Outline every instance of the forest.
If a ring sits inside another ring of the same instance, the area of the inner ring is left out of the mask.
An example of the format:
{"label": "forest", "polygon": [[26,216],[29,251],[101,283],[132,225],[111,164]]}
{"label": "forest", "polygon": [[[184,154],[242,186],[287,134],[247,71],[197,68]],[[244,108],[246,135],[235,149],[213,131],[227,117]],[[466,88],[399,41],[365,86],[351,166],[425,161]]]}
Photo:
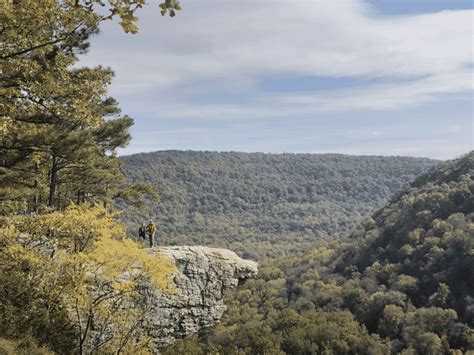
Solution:
{"label": "forest", "polygon": [[474,151],[460,159],[447,162],[419,177],[381,209],[356,227],[349,236],[338,241],[324,243],[308,252],[275,260],[269,260],[262,265],[258,279],[248,281],[228,298],[229,309],[220,325],[178,344],[163,353],[170,354],[192,353],[197,354],[394,354],[463,354],[474,350],[474,180]]}
{"label": "forest", "polygon": [[205,245],[229,248],[248,258],[258,259],[293,254],[311,247],[318,241],[338,239],[353,228],[355,224],[385,203],[389,198],[418,175],[436,164],[434,160],[418,158],[361,156],[351,156],[332,154],[272,154],[227,152],[162,151],[162,152],[138,154],[121,158],[125,175],[131,183],[148,183],[159,191],[160,201],[148,203],[149,211],[142,212],[123,203],[118,205],[125,210],[120,218],[129,228],[129,232],[136,235],[139,223],[154,219],[158,224],[157,243],[164,245]]}
{"label": "forest", "polygon": [[[117,153],[131,141],[130,129],[134,122],[108,92],[115,73],[107,66],[81,67],[80,57],[88,52],[91,37],[97,34],[103,22],[113,20],[126,33],[138,32],[136,10],[145,5],[145,0],[5,0],[0,5],[0,354],[148,354],[150,339],[137,330],[143,325],[147,310],[139,305],[140,285],[149,284],[164,293],[172,293],[176,267],[168,258],[153,256],[135,238],[138,224],[153,218],[158,225],[157,245],[196,244],[229,248],[260,263],[260,276],[243,284],[227,297],[228,309],[221,323],[162,351],[167,354],[461,354],[474,351],[474,151],[454,161],[443,162],[418,158],[302,154],[224,153],[167,151],[119,158]],[[158,9],[164,15],[174,16],[181,6],[174,0],[165,0]]]}

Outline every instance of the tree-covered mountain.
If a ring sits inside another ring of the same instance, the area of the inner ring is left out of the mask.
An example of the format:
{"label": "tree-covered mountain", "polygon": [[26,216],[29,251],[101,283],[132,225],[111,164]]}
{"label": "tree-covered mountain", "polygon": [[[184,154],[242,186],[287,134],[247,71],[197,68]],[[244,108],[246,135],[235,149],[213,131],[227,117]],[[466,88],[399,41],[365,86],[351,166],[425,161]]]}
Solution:
{"label": "tree-covered mountain", "polygon": [[347,353],[356,354],[461,354],[474,350],[474,151],[460,159],[444,163],[418,178],[386,206],[354,230],[349,238],[333,242],[297,256],[267,261],[260,271],[260,278],[248,282],[228,299],[229,310],[220,326],[167,350],[167,354],[176,354],[184,351],[195,354],[211,353],[232,354],[276,354],[280,353],[297,354]]}
{"label": "tree-covered mountain", "polygon": [[255,258],[283,255],[312,247],[316,240],[335,240],[351,230],[356,223],[383,204],[404,185],[435,164],[434,160],[402,157],[353,156],[331,154],[288,154],[236,153],[162,151],[153,153],[144,153],[123,157],[123,172],[133,182],[144,182],[154,185],[160,192],[161,202],[150,204],[151,214],[142,213],[134,208],[129,209],[122,215],[122,219],[134,233],[140,222],[153,218],[158,224],[158,244],[197,244],[231,248],[245,257]]}

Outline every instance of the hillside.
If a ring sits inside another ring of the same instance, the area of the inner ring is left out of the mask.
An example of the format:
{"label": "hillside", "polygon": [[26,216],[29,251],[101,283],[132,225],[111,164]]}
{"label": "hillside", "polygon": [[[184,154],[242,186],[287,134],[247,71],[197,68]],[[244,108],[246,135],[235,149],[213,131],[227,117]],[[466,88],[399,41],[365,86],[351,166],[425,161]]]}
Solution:
{"label": "hillside", "polygon": [[147,182],[157,187],[162,198],[159,203],[150,205],[152,212],[142,214],[134,208],[130,208],[123,214],[122,219],[134,233],[140,221],[146,221],[150,217],[156,220],[158,225],[157,242],[166,245],[204,245],[229,248],[248,258],[273,257],[297,252],[314,246],[315,241],[337,239],[346,233],[365,216],[381,206],[405,184],[413,180],[417,175],[433,166],[437,162],[427,159],[397,157],[351,156],[331,154],[284,154],[196,152],[165,151],[161,152],[138,154],[122,158],[124,175],[133,182]]}
{"label": "hillside", "polygon": [[184,350],[196,354],[210,352],[225,354],[242,353],[256,354],[267,353],[307,354],[318,353],[367,353],[388,354],[392,353],[415,354],[428,354],[465,353],[474,347],[474,151],[461,159],[444,163],[434,170],[421,176],[382,209],[353,231],[351,238],[324,245],[295,257],[267,261],[261,270],[259,279],[250,281],[228,299],[229,309],[222,324],[213,330],[168,349],[168,354],[177,354]]}

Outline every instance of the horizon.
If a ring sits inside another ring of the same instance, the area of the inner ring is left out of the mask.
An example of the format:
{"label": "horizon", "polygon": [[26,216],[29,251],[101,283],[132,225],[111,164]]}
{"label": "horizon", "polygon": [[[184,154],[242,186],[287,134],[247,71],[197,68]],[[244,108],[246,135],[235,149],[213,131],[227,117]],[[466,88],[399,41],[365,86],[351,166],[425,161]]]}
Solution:
{"label": "horizon", "polygon": [[110,87],[111,95],[117,99],[123,112],[135,119],[131,143],[118,154],[123,155],[161,150],[233,151],[250,152],[409,156],[446,160],[460,156],[473,149],[473,99],[472,2],[468,0],[402,0],[395,2],[369,0],[297,2],[290,4],[269,0],[246,6],[226,1],[203,0],[198,3],[183,2],[183,10],[174,18],[161,17],[157,6],[148,6],[139,13],[139,32],[135,35],[124,34],[116,22],[105,23],[100,34],[92,38],[90,52],[81,58],[80,65],[109,65],[117,73]]}
{"label": "horizon", "polygon": [[464,156],[468,155],[471,151],[469,151],[458,156],[456,156],[450,159],[438,159],[422,156],[394,155],[372,154],[349,154],[345,153],[323,152],[319,153],[303,152],[273,152],[251,151],[244,151],[224,150],[220,151],[216,150],[204,150],[182,149],[165,149],[153,151],[139,152],[127,154],[120,154],[118,155],[120,158],[129,157],[136,155],[145,154],[168,153],[172,152],[183,153],[210,153],[227,154],[231,153],[242,154],[252,154],[275,155],[335,155],[353,157],[374,157],[397,158],[427,159],[441,162],[444,161],[460,159]]}

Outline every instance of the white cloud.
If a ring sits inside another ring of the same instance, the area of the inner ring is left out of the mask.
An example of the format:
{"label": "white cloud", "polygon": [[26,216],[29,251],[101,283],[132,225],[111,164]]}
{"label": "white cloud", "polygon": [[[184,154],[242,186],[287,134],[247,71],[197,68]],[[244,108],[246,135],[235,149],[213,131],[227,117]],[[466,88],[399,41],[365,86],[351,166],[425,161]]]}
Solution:
{"label": "white cloud", "polygon": [[[294,1],[248,0],[231,1],[217,0],[201,0],[197,2],[183,1],[184,10],[174,19],[161,18],[157,8],[150,5],[142,14],[140,35],[135,36],[123,35],[116,24],[107,24],[102,34],[94,40],[90,54],[83,59],[84,64],[100,63],[109,65],[118,73],[111,91],[123,102],[145,92],[149,98],[141,102],[142,109],[166,117],[243,117],[295,116],[306,113],[328,111],[392,109],[417,105],[439,99],[443,95],[464,93],[472,91],[472,17],[473,11],[447,11],[431,14],[404,16],[385,16],[378,14],[361,0]],[[191,104],[179,89],[184,84],[198,90],[200,80],[215,81],[217,87],[231,87],[238,92],[254,87],[261,76],[288,75],[391,79],[388,83],[370,85],[364,88],[345,88],[328,92],[290,92],[279,95],[272,95],[260,90],[252,103],[221,104],[217,100],[212,104]]]}

